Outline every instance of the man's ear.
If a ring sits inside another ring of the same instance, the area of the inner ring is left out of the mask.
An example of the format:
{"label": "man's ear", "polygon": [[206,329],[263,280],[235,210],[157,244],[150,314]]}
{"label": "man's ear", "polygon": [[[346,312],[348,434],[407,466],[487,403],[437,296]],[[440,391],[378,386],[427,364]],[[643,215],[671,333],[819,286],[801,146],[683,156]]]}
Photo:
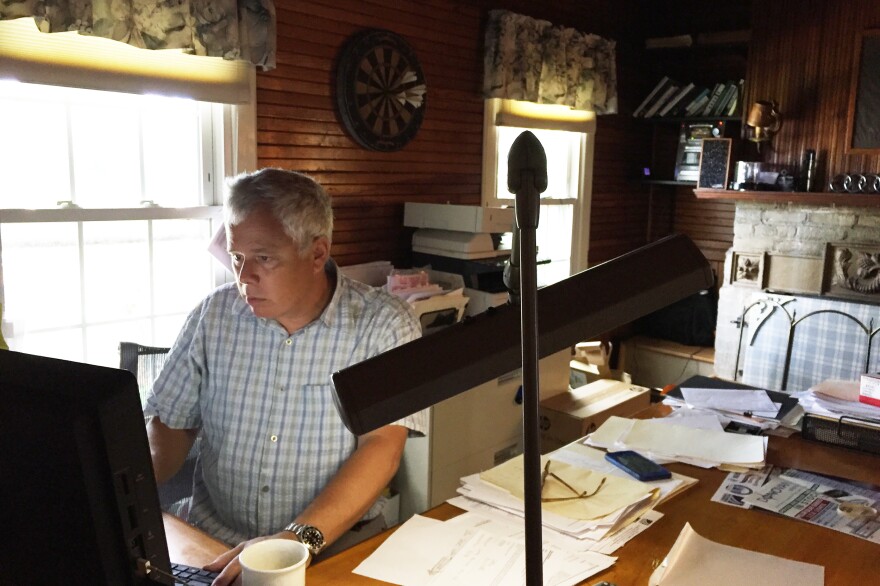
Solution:
{"label": "man's ear", "polygon": [[324,267],[330,256],[330,243],[327,237],[323,236],[319,236],[313,241],[312,249],[313,267],[315,271],[323,271]]}

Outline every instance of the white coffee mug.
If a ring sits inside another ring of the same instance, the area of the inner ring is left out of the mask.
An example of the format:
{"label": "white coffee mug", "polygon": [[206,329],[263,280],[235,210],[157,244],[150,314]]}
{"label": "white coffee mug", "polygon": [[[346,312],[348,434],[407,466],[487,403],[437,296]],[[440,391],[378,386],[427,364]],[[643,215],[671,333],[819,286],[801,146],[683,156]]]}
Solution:
{"label": "white coffee mug", "polygon": [[242,570],[242,586],[304,586],[307,563],[309,558],[309,552],[305,545],[295,540],[283,539],[268,539],[253,544],[245,548],[239,556],[239,560]]}

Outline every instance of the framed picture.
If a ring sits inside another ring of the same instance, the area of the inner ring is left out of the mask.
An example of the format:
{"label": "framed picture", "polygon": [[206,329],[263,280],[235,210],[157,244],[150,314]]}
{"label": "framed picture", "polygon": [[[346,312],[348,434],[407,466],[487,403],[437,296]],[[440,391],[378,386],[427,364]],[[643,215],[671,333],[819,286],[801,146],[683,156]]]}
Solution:
{"label": "framed picture", "polygon": [[697,187],[707,189],[727,189],[732,147],[732,138],[704,138],[702,142],[700,162]]}
{"label": "framed picture", "polygon": [[847,153],[855,154],[880,152],[880,74],[880,29],[870,29],[862,32],[857,38],[852,73],[848,113],[846,147]]}

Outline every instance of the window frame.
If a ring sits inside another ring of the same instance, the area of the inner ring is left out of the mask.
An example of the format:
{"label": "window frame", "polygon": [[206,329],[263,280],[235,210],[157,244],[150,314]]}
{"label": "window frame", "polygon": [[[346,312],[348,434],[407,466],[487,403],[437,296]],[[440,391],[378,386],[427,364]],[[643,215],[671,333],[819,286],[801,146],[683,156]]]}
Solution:
{"label": "window frame", "polygon": [[574,274],[588,268],[593,166],[596,125],[595,113],[578,112],[566,120],[566,112],[557,106],[542,107],[542,105],[493,98],[484,100],[483,137],[483,161],[481,205],[488,207],[513,206],[513,201],[496,197],[498,185],[498,166],[500,154],[498,150],[498,126],[512,126],[524,128],[571,131],[581,134],[576,198],[541,198],[541,205],[573,204],[573,218],[569,273]]}
{"label": "window frame", "polygon": [[[137,49],[112,41],[68,33],[45,34],[34,31],[23,31],[20,21],[2,21],[0,25],[0,39],[15,39],[16,42],[0,43],[0,55],[4,60],[0,78],[10,78],[26,83],[73,87],[122,93],[174,95],[208,103],[210,121],[202,115],[201,133],[202,165],[210,164],[211,169],[202,169],[201,205],[182,208],[155,206],[107,208],[79,208],[75,206],[37,209],[0,209],[0,224],[61,222],[77,224],[82,228],[82,222],[196,219],[208,219],[214,240],[223,228],[222,207],[225,189],[224,178],[257,169],[256,108],[256,67],[250,63]],[[212,263],[212,286],[231,282],[232,276],[220,262]],[[198,71],[198,75],[181,75],[175,68],[174,59]],[[0,258],[0,305],[5,303],[2,257]],[[80,58],[79,62],[57,61],[53,55],[75,55]],[[0,324],[12,336],[12,325],[5,317]],[[119,63],[131,63],[134,67],[118,70]],[[50,46],[59,40],[65,49]],[[35,32],[37,36],[27,37],[18,35]],[[97,55],[88,44],[96,44]],[[141,65],[140,60],[151,62],[149,66]],[[29,47],[27,52],[18,51],[23,47]],[[34,28],[31,21],[25,28]],[[206,251],[211,242],[205,241]]]}

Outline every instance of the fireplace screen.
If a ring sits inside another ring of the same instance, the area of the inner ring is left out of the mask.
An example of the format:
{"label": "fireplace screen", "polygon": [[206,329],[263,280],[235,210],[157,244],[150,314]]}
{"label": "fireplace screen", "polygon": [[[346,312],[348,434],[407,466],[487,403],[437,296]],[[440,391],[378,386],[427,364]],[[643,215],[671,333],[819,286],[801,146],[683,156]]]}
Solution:
{"label": "fireplace screen", "polygon": [[739,318],[740,333],[735,368],[735,379],[749,385],[773,390],[802,391],[826,379],[857,380],[862,372],[880,372],[880,306],[818,297],[793,296],[758,293],[751,298]]}

